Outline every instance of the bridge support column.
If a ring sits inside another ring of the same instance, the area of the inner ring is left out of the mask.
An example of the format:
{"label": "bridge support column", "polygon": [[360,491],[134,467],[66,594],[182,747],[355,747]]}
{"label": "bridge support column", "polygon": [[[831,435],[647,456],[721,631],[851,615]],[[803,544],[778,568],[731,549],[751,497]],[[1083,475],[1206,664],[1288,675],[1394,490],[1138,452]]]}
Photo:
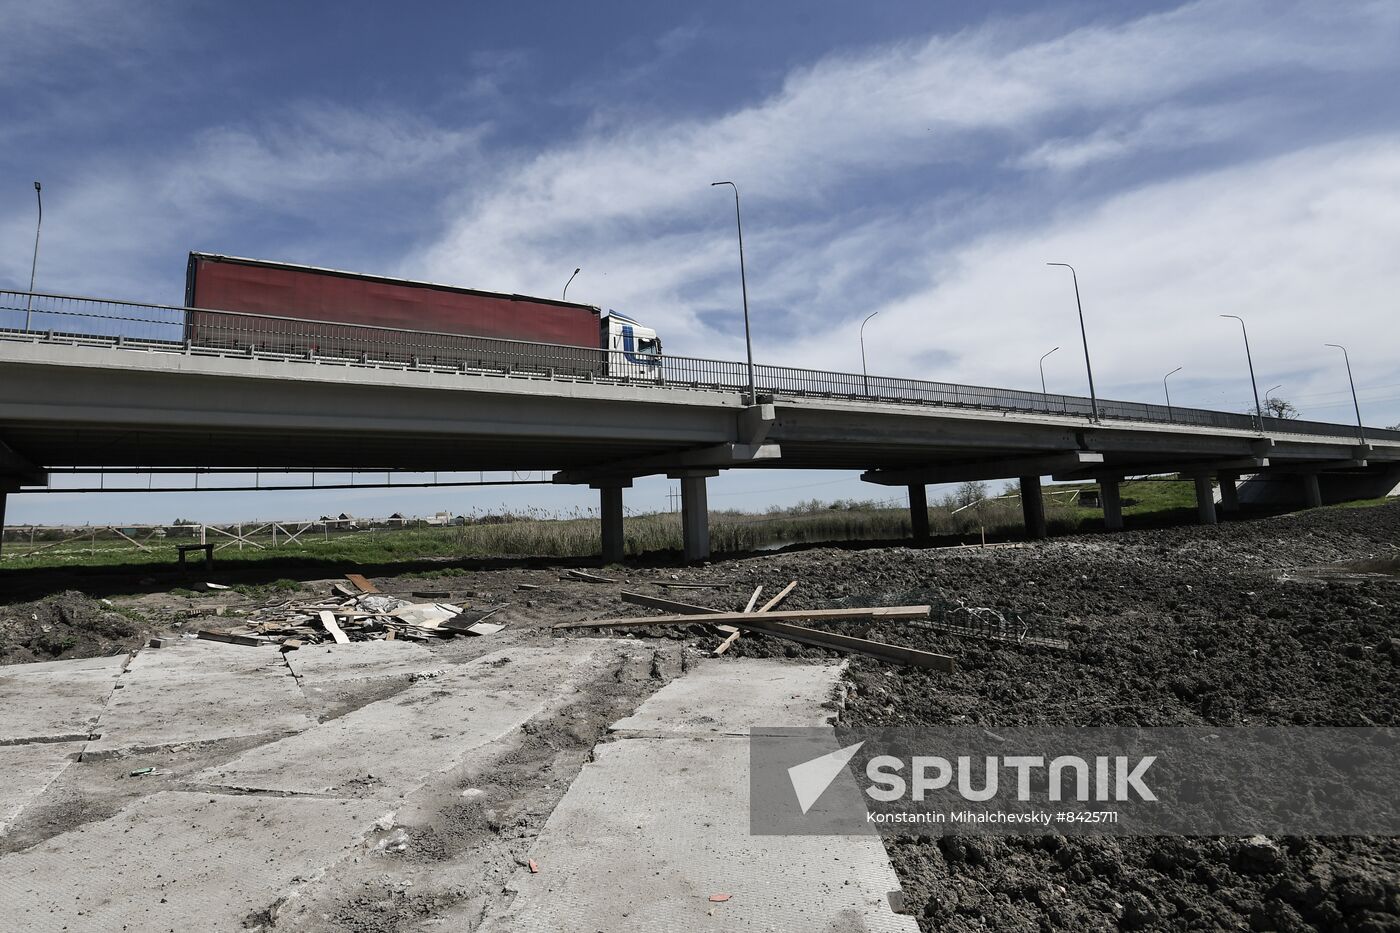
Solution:
{"label": "bridge support column", "polygon": [[1197,474],[1194,479],[1199,521],[1203,524],[1217,524],[1217,518],[1211,474]]}
{"label": "bridge support column", "polygon": [[3,536],[5,525],[5,514],[6,508],[7,492],[0,488],[0,552],[3,552]]}
{"label": "bridge support column", "polygon": [[1034,539],[1043,539],[1047,537],[1047,529],[1041,485],[1041,478],[1037,476],[1024,476],[1019,478],[1020,491],[1026,532],[1028,537]]}
{"label": "bridge support column", "polygon": [[1119,481],[1115,479],[1101,479],[1099,483],[1104,519],[1104,527],[1108,530],[1121,530],[1123,526],[1122,508]]}
{"label": "bridge support column", "polygon": [[1237,487],[1238,474],[1230,473],[1219,473],[1218,478],[1221,496],[1220,510],[1227,513],[1236,513],[1240,510]]}
{"label": "bridge support column", "polygon": [[1303,501],[1306,508],[1319,508],[1322,504],[1319,479],[1317,472],[1310,472],[1299,475],[1301,485]]}
{"label": "bridge support column", "polygon": [[718,475],[718,470],[688,470],[683,472],[668,474],[670,478],[681,480],[683,553],[686,562],[696,562],[706,560],[710,557],[710,544],[706,482],[709,477]]}
{"label": "bridge support column", "polygon": [[913,539],[917,541],[925,541],[929,539],[930,533],[927,500],[927,487],[922,484],[908,486],[908,497],[912,528]]}
{"label": "bridge support column", "polygon": [[598,487],[600,495],[601,541],[601,557],[605,564],[621,563],[624,558],[623,485],[606,485]]}

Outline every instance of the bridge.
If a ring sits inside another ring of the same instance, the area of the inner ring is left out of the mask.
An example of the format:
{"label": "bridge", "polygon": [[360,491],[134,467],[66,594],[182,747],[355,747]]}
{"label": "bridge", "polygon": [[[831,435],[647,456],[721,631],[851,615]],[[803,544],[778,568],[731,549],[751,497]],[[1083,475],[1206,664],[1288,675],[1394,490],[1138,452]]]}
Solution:
{"label": "bridge", "polygon": [[1018,479],[1028,535],[1045,536],[1042,477],[1098,481],[1108,529],[1123,527],[1118,484],[1127,476],[1172,472],[1194,479],[1200,521],[1216,522],[1215,483],[1223,510],[1238,509],[1237,481],[1262,476],[1285,483],[1302,506],[1382,494],[1400,482],[1400,431],[1100,399],[1096,410],[1089,398],[765,365],[756,367],[754,395],[742,363],[666,356],[652,378],[610,376],[609,351],[201,310],[198,330],[189,327],[192,309],[43,293],[0,292],[0,528],[6,492],[45,488],[51,472],[63,469],[194,472],[553,471],[553,482],[586,485],[599,491],[603,558],[621,560],[624,491],[637,477],[660,474],[681,480],[684,556],[693,561],[709,556],[706,480],[727,469],[858,469],[866,482],[908,488],[914,535],[928,537],[926,485],[974,480]]}

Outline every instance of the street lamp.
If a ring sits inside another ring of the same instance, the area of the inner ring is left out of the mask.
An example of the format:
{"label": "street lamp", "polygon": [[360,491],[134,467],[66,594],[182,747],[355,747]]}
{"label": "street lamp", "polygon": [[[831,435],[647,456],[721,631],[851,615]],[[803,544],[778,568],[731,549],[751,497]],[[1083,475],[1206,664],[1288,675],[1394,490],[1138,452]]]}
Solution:
{"label": "street lamp", "polygon": [[1325,344],[1325,346],[1333,347],[1339,349],[1343,352],[1346,365],[1357,420],[1359,442],[1365,445],[1364,429],[1359,409],[1359,404],[1349,362],[1349,356],[1345,347],[1335,344]]}
{"label": "street lamp", "polygon": [[1039,362],[1040,377],[1042,385],[1042,395],[1047,394],[1043,365],[1045,359],[1050,355],[1057,351],[1061,347],[1057,346],[1040,357]]}
{"label": "street lamp", "polygon": [[32,302],[37,264],[37,259],[42,221],[42,206],[41,183],[37,179],[34,183],[38,205],[38,219],[36,225],[36,235],[31,268],[31,278],[26,307],[25,332],[29,332],[32,307]]}
{"label": "street lamp", "polygon": [[569,278],[564,287],[561,300],[567,300],[567,289],[577,275],[581,270],[581,268],[576,268],[573,273]]}
{"label": "street lamp", "polygon": [[1166,398],[1166,405],[1168,409],[1168,419],[1172,421],[1172,406],[1167,381],[1170,376],[1182,370],[1184,366],[1179,366],[1163,376],[1164,393]]}
{"label": "street lamp", "polygon": [[1098,409],[1090,359],[1081,301],[1077,281],[1077,273],[1069,263],[1050,262],[1046,265],[1068,267],[1072,273],[1081,329],[1091,400],[1092,409],[1091,420],[1097,424],[1098,418]]}
{"label": "street lamp", "polygon": [[749,404],[756,403],[756,386],[751,339],[742,235],[742,227],[739,200],[739,192],[736,184],[731,181],[712,182],[712,186],[728,185],[734,189],[736,212],[736,225],[738,232],[739,253],[741,272],[741,282],[749,379],[748,396]]}
{"label": "street lamp", "polygon": [[869,320],[878,315],[879,311],[873,312],[864,319],[860,327],[860,345],[865,393],[867,397],[870,395],[869,389],[868,372],[866,365],[866,358],[863,337],[864,327]]}
{"label": "street lamp", "polygon": [[[1264,401],[1271,401],[1275,390],[1282,387],[1282,384],[1278,384],[1266,390],[1264,394]],[[1273,410],[1271,406],[1271,413]]]}
{"label": "street lamp", "polygon": [[1239,315],[1221,314],[1221,318],[1231,318],[1239,321],[1242,329],[1250,375],[1252,388],[1256,404],[1256,410],[1259,431],[1263,431],[1262,413],[1252,361],[1245,322]]}

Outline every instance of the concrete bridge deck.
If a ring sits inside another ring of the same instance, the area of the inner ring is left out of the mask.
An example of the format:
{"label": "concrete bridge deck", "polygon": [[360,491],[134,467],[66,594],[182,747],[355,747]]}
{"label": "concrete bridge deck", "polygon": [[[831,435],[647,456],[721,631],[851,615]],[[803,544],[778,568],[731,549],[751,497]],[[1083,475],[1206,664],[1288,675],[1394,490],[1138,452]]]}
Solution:
{"label": "concrete bridge deck", "polygon": [[871,378],[876,392],[894,389],[911,397],[864,397],[860,377],[803,372],[802,380],[761,376],[754,404],[727,372],[718,382],[644,383],[619,379],[567,378],[506,367],[497,371],[316,357],[104,336],[0,331],[0,524],[3,520],[3,492],[44,485],[50,467],[332,471],[555,470],[555,482],[588,484],[601,491],[605,558],[621,558],[622,492],[636,477],[661,473],[681,480],[687,557],[698,560],[709,554],[704,481],[724,468],[852,469],[874,484],[908,486],[916,535],[927,533],[926,484],[1019,477],[1029,533],[1044,535],[1041,476],[1101,481],[1107,526],[1122,526],[1116,485],[1124,476],[1175,471],[1196,478],[1202,521],[1215,519],[1213,482],[1220,481],[1222,508],[1236,507],[1235,480],[1248,475],[1293,476],[1300,501],[1311,505],[1388,490],[1400,479],[1400,432],[1266,418],[1261,430],[1249,416],[1180,409],[1137,404],[1103,401],[1099,418],[1072,397],[977,389],[986,405],[944,401],[920,387],[947,388],[942,384]]}

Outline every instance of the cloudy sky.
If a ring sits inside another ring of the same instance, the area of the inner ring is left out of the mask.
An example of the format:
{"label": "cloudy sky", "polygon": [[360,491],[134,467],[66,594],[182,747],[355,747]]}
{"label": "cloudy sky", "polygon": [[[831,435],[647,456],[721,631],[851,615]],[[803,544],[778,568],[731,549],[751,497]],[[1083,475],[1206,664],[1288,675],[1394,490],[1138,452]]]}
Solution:
{"label": "cloudy sky", "polygon": [[[1003,3],[715,3],[315,4],[0,0],[0,289],[27,285],[34,231],[34,178],[45,183],[38,289],[174,303],[182,298],[185,253],[197,249],[414,277],[497,290],[556,296],[576,266],[570,297],[622,311],[656,326],[671,354],[741,358],[742,337],[732,199],[709,182],[732,178],[742,189],[755,353],[760,361],[859,371],[858,323],[877,310],[864,335],[872,373],[1037,389],[1042,352],[1050,391],[1086,391],[1071,281],[1048,259],[1077,265],[1100,396],[1157,401],[1172,368],[1174,403],[1242,411],[1252,402],[1237,326],[1220,312],[1248,319],[1260,381],[1315,420],[1349,420],[1352,408],[1340,355],[1323,343],[1348,344],[1367,422],[1400,422],[1400,94],[1400,5],[1393,2]],[[363,514],[593,504],[587,492],[526,489],[298,495],[14,496],[9,522],[254,517],[347,509]],[[713,505],[751,507],[815,497],[886,496],[844,474],[736,474],[712,482]],[[668,482],[640,481],[629,507],[665,508]]]}

